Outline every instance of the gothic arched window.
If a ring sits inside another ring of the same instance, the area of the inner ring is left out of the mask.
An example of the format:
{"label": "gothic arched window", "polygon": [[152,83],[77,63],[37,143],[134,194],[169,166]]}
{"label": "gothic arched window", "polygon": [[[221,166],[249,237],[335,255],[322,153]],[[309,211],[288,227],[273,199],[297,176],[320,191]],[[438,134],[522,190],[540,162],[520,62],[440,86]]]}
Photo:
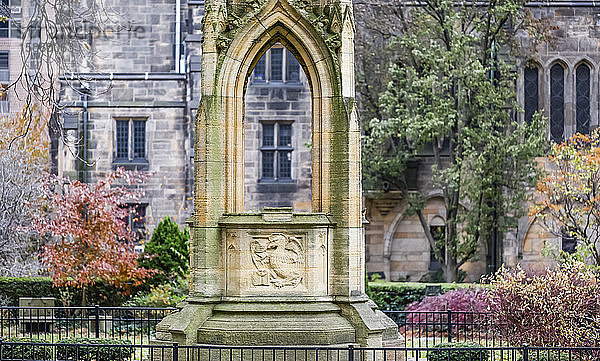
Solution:
{"label": "gothic arched window", "polygon": [[576,69],[576,132],[583,134],[589,134],[590,128],[590,68],[585,64],[581,64]]}
{"label": "gothic arched window", "polygon": [[555,64],[550,70],[550,136],[551,140],[557,143],[561,143],[564,138],[564,69],[560,64]]}
{"label": "gothic arched window", "polygon": [[527,66],[524,70],[524,102],[525,122],[530,123],[534,113],[538,110],[539,100],[538,77],[538,68],[535,66]]}

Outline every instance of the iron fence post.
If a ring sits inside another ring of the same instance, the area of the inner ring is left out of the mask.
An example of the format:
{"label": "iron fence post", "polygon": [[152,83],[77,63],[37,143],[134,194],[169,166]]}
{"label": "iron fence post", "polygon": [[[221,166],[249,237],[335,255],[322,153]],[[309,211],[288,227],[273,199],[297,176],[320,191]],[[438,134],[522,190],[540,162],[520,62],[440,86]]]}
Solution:
{"label": "iron fence post", "polygon": [[100,337],[100,328],[99,324],[100,320],[99,309],[99,305],[95,305],[95,337],[98,338]]}
{"label": "iron fence post", "polygon": [[448,338],[448,342],[452,342],[452,320],[451,318],[452,312],[449,308],[447,311],[447,320]]}
{"label": "iron fence post", "polygon": [[348,346],[348,350],[349,354],[348,357],[348,361],[354,361],[354,345],[350,344]]}
{"label": "iron fence post", "polygon": [[179,352],[178,347],[178,342],[174,342],[173,345],[173,361],[178,361],[179,357],[178,352]]}
{"label": "iron fence post", "polygon": [[523,343],[522,345],[523,349],[523,361],[529,361],[529,357],[528,352],[529,354],[529,348],[527,343]]}

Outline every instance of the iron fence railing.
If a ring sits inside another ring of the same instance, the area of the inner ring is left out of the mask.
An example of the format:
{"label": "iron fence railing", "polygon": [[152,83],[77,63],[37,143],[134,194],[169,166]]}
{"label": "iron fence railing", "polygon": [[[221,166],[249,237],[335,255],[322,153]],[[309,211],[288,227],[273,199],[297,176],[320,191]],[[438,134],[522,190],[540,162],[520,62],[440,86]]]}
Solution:
{"label": "iron fence railing", "polygon": [[470,341],[478,343],[485,347],[504,346],[503,338],[498,329],[502,326],[490,313],[457,311],[446,310],[448,311],[382,311],[398,324],[399,331],[405,338],[407,347],[431,347],[442,342],[465,341]]}
{"label": "iron fence railing", "polygon": [[434,361],[563,361],[584,361],[599,360],[600,348],[552,348],[530,347],[526,345],[519,347],[440,348],[366,348],[350,346],[346,347],[284,347],[262,346],[241,346],[237,347],[196,345],[192,346],[181,346],[176,343],[161,345],[102,345],[80,344],[5,342],[0,341],[0,360],[13,361],[35,360],[94,361],[209,361],[359,361],[399,361],[403,360]]}
{"label": "iron fence railing", "polygon": [[156,325],[167,315],[177,310],[176,308],[115,307],[9,307],[0,307],[0,338],[5,340],[13,338],[26,337],[39,339],[51,342],[68,338],[100,338],[123,339],[129,340],[135,343],[147,343],[154,333]]}

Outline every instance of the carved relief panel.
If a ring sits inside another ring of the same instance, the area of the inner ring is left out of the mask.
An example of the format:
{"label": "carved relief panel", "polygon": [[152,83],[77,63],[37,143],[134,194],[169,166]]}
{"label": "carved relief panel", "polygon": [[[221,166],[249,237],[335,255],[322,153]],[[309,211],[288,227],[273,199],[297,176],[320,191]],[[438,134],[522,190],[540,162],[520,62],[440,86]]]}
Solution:
{"label": "carved relief panel", "polygon": [[252,261],[256,269],[252,275],[252,286],[274,286],[277,288],[281,288],[289,286],[296,287],[302,280],[306,272],[305,267],[305,255],[302,244],[302,240],[296,237],[288,236],[282,233],[273,233],[263,242],[256,238],[250,242],[250,248]]}
{"label": "carved relief panel", "polygon": [[228,228],[225,233],[226,239],[225,245],[226,257],[226,295],[230,297],[250,296],[327,296],[328,290],[329,232],[327,228],[305,228],[301,229],[271,228],[259,229],[237,227],[234,229]]}

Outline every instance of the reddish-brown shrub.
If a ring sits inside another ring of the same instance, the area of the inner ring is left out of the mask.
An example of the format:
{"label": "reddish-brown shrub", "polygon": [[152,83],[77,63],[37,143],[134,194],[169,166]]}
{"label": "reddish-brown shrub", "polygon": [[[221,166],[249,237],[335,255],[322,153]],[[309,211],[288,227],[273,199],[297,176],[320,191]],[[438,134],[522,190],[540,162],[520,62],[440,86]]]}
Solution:
{"label": "reddish-brown shrub", "polygon": [[529,273],[518,267],[512,270],[501,268],[491,280],[492,285],[488,293],[489,310],[492,314],[494,328],[512,345],[528,344],[534,346],[563,346],[567,347],[586,346],[594,346],[600,339],[600,285],[597,274],[581,263],[564,264],[540,274]]}

